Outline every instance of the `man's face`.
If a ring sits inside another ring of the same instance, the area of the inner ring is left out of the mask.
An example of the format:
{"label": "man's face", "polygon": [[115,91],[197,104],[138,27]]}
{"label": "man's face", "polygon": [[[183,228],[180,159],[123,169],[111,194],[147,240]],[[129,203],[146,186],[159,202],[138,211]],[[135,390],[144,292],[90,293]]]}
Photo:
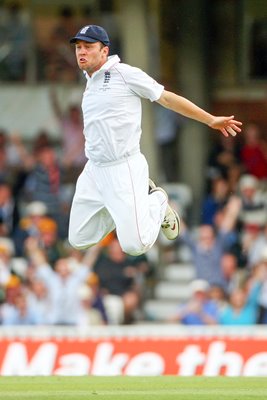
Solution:
{"label": "man's face", "polygon": [[199,230],[199,245],[200,245],[202,249],[206,249],[207,250],[212,248],[214,244],[215,240],[215,238],[214,231],[212,227],[208,225],[202,225]]}
{"label": "man's face", "polygon": [[91,43],[79,40],[76,41],[75,47],[76,53],[76,57],[79,68],[85,71],[90,75],[97,70],[106,62],[109,50],[108,46],[104,46],[99,42]]}

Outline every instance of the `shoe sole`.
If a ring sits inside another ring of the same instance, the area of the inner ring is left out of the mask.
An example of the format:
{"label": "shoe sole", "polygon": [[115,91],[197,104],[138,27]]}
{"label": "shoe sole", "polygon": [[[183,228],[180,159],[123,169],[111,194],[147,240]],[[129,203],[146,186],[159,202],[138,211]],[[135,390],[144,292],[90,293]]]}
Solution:
{"label": "shoe sole", "polygon": [[[171,238],[166,235],[166,229],[169,229],[167,228],[161,228],[164,235],[168,240],[175,240],[179,235],[181,227],[181,221],[179,216],[176,210],[174,210],[168,203],[167,207],[168,207],[170,211],[168,212],[172,212],[175,216],[175,218],[177,222],[177,234],[173,237],[171,237]],[[160,187],[156,187],[156,185],[154,188],[150,190],[150,193],[152,193],[156,191],[160,191],[166,195],[167,200],[168,202],[168,195],[164,189]],[[150,184],[150,180],[155,186],[154,182],[149,179],[149,186]]]}

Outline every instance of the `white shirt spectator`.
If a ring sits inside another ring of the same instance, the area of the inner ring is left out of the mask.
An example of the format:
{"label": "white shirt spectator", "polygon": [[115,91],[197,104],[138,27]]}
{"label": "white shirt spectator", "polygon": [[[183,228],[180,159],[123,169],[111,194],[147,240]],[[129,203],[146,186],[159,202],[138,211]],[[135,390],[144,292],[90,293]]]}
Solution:
{"label": "white shirt spectator", "polygon": [[48,289],[48,294],[50,298],[51,302],[50,319],[52,324],[63,325],[75,325],[79,322],[77,320],[80,313],[80,309],[81,305],[79,293],[79,289],[90,273],[87,266],[82,265],[73,271],[71,269],[69,259],[59,259],[56,265],[54,271],[49,264],[44,264],[38,267],[37,272],[37,277],[44,281]]}

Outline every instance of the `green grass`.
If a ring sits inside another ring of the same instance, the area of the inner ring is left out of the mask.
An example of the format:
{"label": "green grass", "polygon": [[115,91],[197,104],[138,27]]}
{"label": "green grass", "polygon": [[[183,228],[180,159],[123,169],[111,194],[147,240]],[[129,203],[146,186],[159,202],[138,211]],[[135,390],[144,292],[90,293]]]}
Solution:
{"label": "green grass", "polygon": [[170,399],[185,400],[214,400],[267,399],[267,378],[219,377],[210,378],[204,377],[190,377],[186,378],[182,377],[167,376],[153,377],[128,377],[124,376],[114,377],[96,377],[92,376],[76,377],[62,377],[52,376],[50,377],[0,377],[0,399],[7,400],[21,400],[25,399],[44,400],[52,399],[63,400],[80,400],[89,399],[102,400],[106,399],[123,400],[147,400],[151,399],[164,400]]}

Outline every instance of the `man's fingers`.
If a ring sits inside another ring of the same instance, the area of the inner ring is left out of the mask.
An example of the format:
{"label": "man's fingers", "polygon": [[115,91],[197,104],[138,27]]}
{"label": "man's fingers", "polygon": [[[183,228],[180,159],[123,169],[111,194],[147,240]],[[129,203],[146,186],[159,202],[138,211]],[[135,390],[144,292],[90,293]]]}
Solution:
{"label": "man's fingers", "polygon": [[241,132],[241,127],[240,129],[237,125],[236,127],[236,124],[232,124],[230,125],[231,127],[232,128],[236,131],[239,132]]}
{"label": "man's fingers", "polygon": [[236,136],[237,132],[230,126],[228,126],[227,128],[226,126],[226,131],[233,136]]}
{"label": "man's fingers", "polygon": [[232,125],[233,124],[241,126],[242,124],[242,122],[235,120],[231,120],[229,121]]}
{"label": "man's fingers", "polygon": [[231,127],[231,125],[242,126],[242,122],[235,120],[230,117],[228,117],[227,120],[224,121],[224,125],[226,126],[230,125]]}
{"label": "man's fingers", "polygon": [[226,137],[230,136],[229,135],[225,128],[222,128],[221,130],[222,134]]}

